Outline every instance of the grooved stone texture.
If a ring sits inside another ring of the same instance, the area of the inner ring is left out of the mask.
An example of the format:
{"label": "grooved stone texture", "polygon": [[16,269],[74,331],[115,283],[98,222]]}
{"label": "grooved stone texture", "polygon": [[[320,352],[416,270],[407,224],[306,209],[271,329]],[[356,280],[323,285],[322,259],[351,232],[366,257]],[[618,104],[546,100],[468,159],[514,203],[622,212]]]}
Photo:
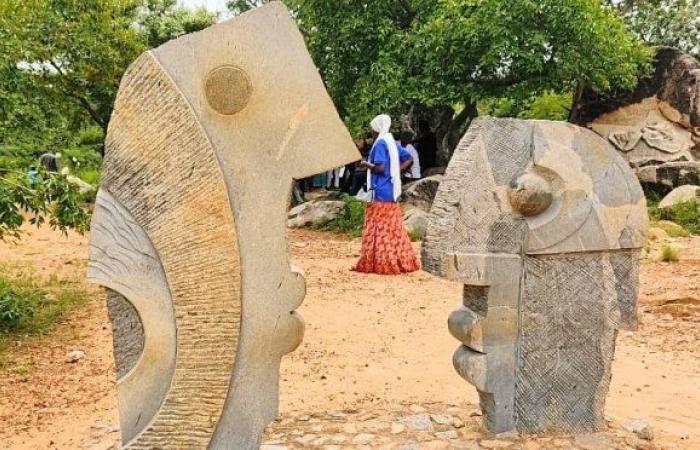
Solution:
{"label": "grooved stone texture", "polygon": [[423,265],[429,272],[464,284],[463,307],[449,317],[449,330],[462,344],[454,355],[455,370],[478,389],[488,429],[497,433],[515,430],[526,433],[574,433],[599,430],[604,426],[603,411],[611,375],[610,368],[618,329],[635,329],[639,249],[645,244],[648,221],[644,196],[630,168],[612,146],[589,130],[563,123],[483,118],[475,120],[453,156],[432,208],[423,248]]}
{"label": "grooved stone texture", "polygon": [[89,278],[109,289],[108,304],[115,331],[115,356],[118,367],[118,395],[124,447],[136,449],[258,449],[263,428],[277,415],[279,359],[300,345],[304,323],[295,312],[306,294],[303,276],[289,267],[286,237],[286,213],[293,181],[359,159],[352,141],[337,114],[288,11],[278,1],[198,33],[185,36],[144,54],[132,64],[122,80],[107,138],[103,178],[92,225]]}

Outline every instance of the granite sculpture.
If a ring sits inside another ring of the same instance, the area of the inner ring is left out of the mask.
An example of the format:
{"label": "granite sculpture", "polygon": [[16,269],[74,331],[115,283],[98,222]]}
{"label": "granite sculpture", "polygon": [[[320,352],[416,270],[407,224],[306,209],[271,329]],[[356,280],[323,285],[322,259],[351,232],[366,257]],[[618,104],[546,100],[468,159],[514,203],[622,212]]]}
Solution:
{"label": "granite sculpture", "polygon": [[574,433],[599,430],[604,426],[603,408],[611,376],[610,370],[618,329],[635,329],[640,248],[645,244],[648,220],[644,195],[628,164],[606,141],[587,129],[564,123],[478,118],[472,125],[455,152],[433,203],[423,247],[424,270],[463,283],[463,307],[449,316],[449,330],[462,344],[454,355],[454,365],[459,374],[476,386],[488,428],[495,433],[515,431],[526,433]]}
{"label": "granite sculpture", "polygon": [[691,56],[673,48],[659,47],[656,52],[653,75],[642,79],[634,90],[600,94],[589,88],[584,89],[580,99],[575,106],[573,118],[576,123],[590,128],[605,139],[609,140],[634,169],[645,188],[665,193],[683,184],[692,183],[696,184],[700,178],[700,63]]}
{"label": "granite sculpture", "polygon": [[277,416],[279,363],[282,356],[298,347],[305,327],[296,310],[305,296],[305,278],[289,266],[286,237],[286,214],[294,180],[360,159],[350,136],[341,121],[287,9],[277,1],[245,14],[142,54],[129,68],[121,83],[107,138],[102,182],[92,224],[89,278],[107,288],[109,312],[113,322],[115,355],[118,372],[118,396],[124,448],[257,449],[264,427]]}

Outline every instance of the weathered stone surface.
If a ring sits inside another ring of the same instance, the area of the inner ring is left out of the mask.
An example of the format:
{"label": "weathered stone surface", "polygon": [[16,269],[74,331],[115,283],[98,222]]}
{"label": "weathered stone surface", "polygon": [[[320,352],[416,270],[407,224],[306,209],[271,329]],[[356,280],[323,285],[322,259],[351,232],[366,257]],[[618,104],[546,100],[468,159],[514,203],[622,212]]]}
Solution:
{"label": "weathered stone surface", "polygon": [[453,362],[459,374],[476,386],[488,429],[498,434],[505,431],[572,433],[600,430],[604,425],[603,407],[608,388],[616,333],[619,328],[635,329],[639,249],[645,245],[648,220],[643,192],[629,167],[615,149],[589,130],[561,123],[481,118],[475,121],[455,153],[434,202],[423,247],[423,265],[430,272],[465,284],[462,308],[451,315],[448,323],[451,334],[464,344],[456,351]]}
{"label": "weathered stone surface", "polygon": [[288,216],[287,226],[291,228],[298,228],[320,224],[327,222],[340,216],[345,212],[345,203],[341,201],[312,201],[304,203],[293,208],[289,211]]}
{"label": "weathered stone surface", "polygon": [[700,186],[694,185],[685,185],[677,188],[664,197],[659,204],[659,208],[663,209],[667,209],[671,208],[677,204],[692,201],[698,202],[700,199]]}
{"label": "weathered stone surface", "polygon": [[442,175],[433,175],[408,184],[402,193],[401,202],[404,207],[418,208],[426,212],[429,212],[443,177]]}
{"label": "weathered stone surface", "polygon": [[424,236],[427,228],[428,220],[428,213],[421,209],[408,207],[403,213],[403,219],[405,227],[408,232],[421,238]]}
{"label": "weathered stone surface", "polygon": [[[636,170],[640,178],[647,186],[663,192],[664,186],[650,184],[650,171],[644,167],[657,167],[668,162],[694,162],[700,160],[700,63],[690,56],[672,48],[662,47],[657,50],[655,71],[652,77],[642,80],[634,91],[625,91],[602,95],[586,88],[574,114],[575,121],[581,125],[589,127],[613,144],[623,156]],[[671,188],[680,186],[672,183]]]}
{"label": "weathered stone surface", "polygon": [[[130,67],[122,80],[107,138],[103,178],[92,227],[90,278],[118,293],[134,308],[112,302],[110,309],[119,331],[115,343],[121,376],[118,387],[124,444],[127,448],[257,449],[264,426],[277,415],[279,359],[300,344],[304,324],[295,311],[305,295],[303,276],[289,268],[286,239],[286,214],[293,181],[358,159],[352,140],[337,114],[288,11],[278,1],[251,12],[145,53]],[[119,337],[123,326],[127,326],[135,335]],[[133,355],[140,344],[144,347],[136,364]],[[137,313],[144,331],[138,331],[133,311]]]}

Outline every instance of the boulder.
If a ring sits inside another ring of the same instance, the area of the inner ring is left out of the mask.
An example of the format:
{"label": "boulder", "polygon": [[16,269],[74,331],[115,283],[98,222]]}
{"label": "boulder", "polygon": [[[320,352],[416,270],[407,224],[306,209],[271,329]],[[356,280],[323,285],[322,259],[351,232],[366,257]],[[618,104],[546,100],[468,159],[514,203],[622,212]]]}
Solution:
{"label": "boulder", "polygon": [[[672,177],[662,176],[656,169],[668,163],[694,163],[700,160],[700,63],[692,57],[674,48],[660,47],[657,51],[654,75],[641,81],[633,91],[618,91],[608,94],[600,94],[586,87],[572,114],[572,121],[583,126],[587,126],[614,145],[618,151],[637,171],[640,180],[646,187],[659,192],[667,191],[680,185],[678,180]],[[693,175],[697,178],[697,171],[693,169]]]}
{"label": "boulder", "polygon": [[431,177],[435,175],[444,175],[446,170],[446,167],[442,166],[438,167],[434,167],[427,169],[425,169],[422,173],[423,178],[427,178]]}
{"label": "boulder", "polygon": [[677,188],[670,192],[659,204],[659,208],[664,209],[669,209],[676,205],[676,204],[683,203],[694,200],[697,202],[700,197],[700,186],[694,185],[685,185]]}
{"label": "boulder", "polygon": [[345,203],[341,201],[325,201],[316,201],[308,202],[293,208],[289,211],[287,224],[289,228],[298,228],[320,224],[327,222],[336,218],[345,212]]}
{"label": "boulder", "polygon": [[416,208],[426,212],[430,210],[439,186],[443,179],[443,175],[435,175],[418,180],[406,185],[403,192],[401,201],[406,211],[406,207]]}
{"label": "boulder", "polygon": [[425,236],[428,220],[428,213],[421,209],[412,207],[404,210],[404,214],[403,217],[405,226],[407,230],[411,235],[420,237],[421,239]]}

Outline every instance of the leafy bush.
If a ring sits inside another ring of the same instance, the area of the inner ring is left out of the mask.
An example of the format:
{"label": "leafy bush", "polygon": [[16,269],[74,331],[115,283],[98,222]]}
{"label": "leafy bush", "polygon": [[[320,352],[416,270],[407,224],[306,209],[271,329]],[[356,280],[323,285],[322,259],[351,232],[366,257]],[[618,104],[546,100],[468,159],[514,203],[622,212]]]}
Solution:
{"label": "leafy bush", "polygon": [[8,235],[17,238],[20,234],[20,228],[25,220],[24,211],[32,214],[30,224],[43,225],[47,220],[51,228],[58,229],[65,233],[70,228],[82,233],[88,229],[90,218],[90,212],[82,206],[81,196],[77,187],[67,181],[66,177],[60,174],[47,172],[40,170],[31,176],[24,172],[11,171],[0,168],[0,241]]}
{"label": "leafy bush", "polygon": [[418,242],[422,240],[423,236],[420,230],[409,230],[408,233],[411,242]]}
{"label": "leafy bush", "polygon": [[90,147],[72,147],[63,150],[61,159],[59,161],[62,167],[69,167],[74,174],[76,174],[84,170],[89,171],[99,171],[102,164],[102,158],[98,150]]}
{"label": "leafy bush", "polygon": [[679,259],[679,253],[678,249],[670,245],[666,245],[662,248],[661,257],[661,262],[677,262]]}
{"label": "leafy bush", "polygon": [[40,281],[34,276],[23,273],[11,274],[7,267],[0,267],[0,349],[11,334],[15,333],[30,334],[41,334],[46,332],[69,311],[87,301],[88,297],[87,293],[77,282],[53,277],[45,281]]}
{"label": "leafy bush", "polygon": [[668,209],[664,209],[658,208],[658,202],[654,202],[653,200],[649,200],[649,214],[653,222],[658,222],[656,225],[662,228],[663,222],[668,221],[673,222],[684,229],[683,233],[673,229],[669,230],[664,228],[671,237],[684,237],[690,234],[700,234],[700,208],[695,200],[679,203]]}
{"label": "leafy bush", "polygon": [[346,206],[344,213],[338,217],[317,226],[316,228],[324,230],[342,233],[346,234],[352,237],[361,237],[364,225],[365,207],[364,203],[346,194],[340,197]]}

